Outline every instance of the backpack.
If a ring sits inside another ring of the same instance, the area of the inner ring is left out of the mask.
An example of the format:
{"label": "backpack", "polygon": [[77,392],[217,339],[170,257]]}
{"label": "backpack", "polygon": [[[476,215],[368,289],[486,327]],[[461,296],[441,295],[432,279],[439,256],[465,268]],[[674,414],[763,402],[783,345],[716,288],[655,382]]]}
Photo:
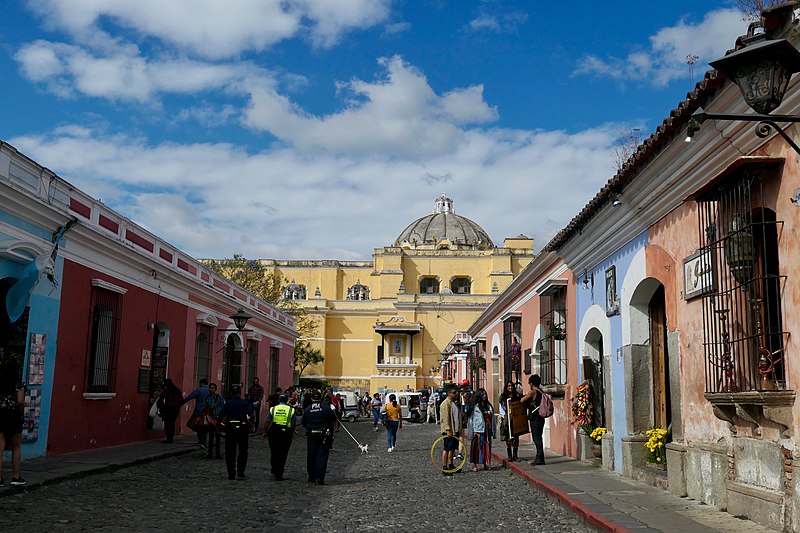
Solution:
{"label": "backpack", "polygon": [[542,396],[541,401],[539,405],[535,410],[540,418],[547,418],[553,415],[554,410],[554,406],[551,397],[547,394],[540,390]]}

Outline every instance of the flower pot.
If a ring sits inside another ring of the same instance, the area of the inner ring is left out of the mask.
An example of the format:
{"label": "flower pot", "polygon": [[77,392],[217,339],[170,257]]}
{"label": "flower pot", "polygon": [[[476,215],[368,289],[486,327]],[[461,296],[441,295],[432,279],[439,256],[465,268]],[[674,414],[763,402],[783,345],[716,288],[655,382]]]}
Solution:
{"label": "flower pot", "polygon": [[595,458],[602,458],[602,446],[600,445],[591,445],[591,447],[590,447]]}

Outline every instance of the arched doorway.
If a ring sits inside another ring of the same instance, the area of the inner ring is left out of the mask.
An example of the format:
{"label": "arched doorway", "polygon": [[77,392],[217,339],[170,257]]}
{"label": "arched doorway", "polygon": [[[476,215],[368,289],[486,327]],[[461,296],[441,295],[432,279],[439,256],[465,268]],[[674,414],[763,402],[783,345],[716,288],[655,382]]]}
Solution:
{"label": "arched doorway", "polygon": [[230,398],[232,394],[232,390],[234,386],[242,386],[242,365],[243,351],[242,342],[238,334],[234,333],[230,333],[227,338],[224,349],[222,387],[222,393],[225,398]]}
{"label": "arched doorway", "polygon": [[610,417],[608,415],[606,403],[606,394],[607,386],[606,382],[607,362],[604,358],[604,343],[602,333],[596,328],[592,328],[587,333],[584,339],[585,345],[585,355],[583,359],[583,373],[584,379],[590,382],[593,394],[594,420],[594,425],[605,427],[610,431],[612,430]]}

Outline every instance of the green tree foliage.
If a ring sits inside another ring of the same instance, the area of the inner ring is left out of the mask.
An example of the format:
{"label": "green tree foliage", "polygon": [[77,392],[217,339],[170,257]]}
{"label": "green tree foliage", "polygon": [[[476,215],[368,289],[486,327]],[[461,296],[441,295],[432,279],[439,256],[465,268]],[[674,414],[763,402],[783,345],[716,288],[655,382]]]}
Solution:
{"label": "green tree foliage", "polygon": [[282,292],[288,281],[277,273],[268,269],[259,260],[248,260],[241,254],[234,254],[233,259],[208,260],[204,262],[218,274],[247,290],[257,297],[273,305],[282,311],[292,316],[296,322],[295,327],[302,338],[314,337],[317,329],[317,320],[313,317],[309,316],[303,307],[293,300],[286,300],[282,298]]}
{"label": "green tree foliage", "polygon": [[301,377],[306,368],[313,364],[319,363],[323,361],[324,357],[320,350],[312,347],[308,341],[298,340],[295,344],[294,356],[295,360],[295,367],[298,371],[300,377]]}

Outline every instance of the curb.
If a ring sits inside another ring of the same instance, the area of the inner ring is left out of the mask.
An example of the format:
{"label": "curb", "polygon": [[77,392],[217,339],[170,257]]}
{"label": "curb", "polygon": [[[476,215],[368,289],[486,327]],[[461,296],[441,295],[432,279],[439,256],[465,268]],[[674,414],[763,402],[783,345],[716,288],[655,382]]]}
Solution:
{"label": "curb", "polygon": [[27,492],[43,487],[74,479],[86,477],[97,474],[116,471],[121,469],[153,462],[158,460],[190,454],[196,450],[196,448],[186,448],[152,456],[139,458],[126,462],[114,464],[107,464],[95,467],[90,467],[82,471],[66,474],[60,474],[50,478],[37,482],[30,482],[21,487],[15,487],[11,486],[0,490],[0,499]]}
{"label": "curb", "polygon": [[618,524],[614,521],[606,516],[598,513],[594,511],[585,504],[577,500],[566,493],[544,482],[514,463],[509,463],[507,459],[496,452],[492,452],[492,456],[498,461],[502,463],[504,467],[511,470],[525,479],[530,483],[543,491],[559,502],[581,518],[587,523],[602,530],[617,533],[632,533],[632,531]]}

